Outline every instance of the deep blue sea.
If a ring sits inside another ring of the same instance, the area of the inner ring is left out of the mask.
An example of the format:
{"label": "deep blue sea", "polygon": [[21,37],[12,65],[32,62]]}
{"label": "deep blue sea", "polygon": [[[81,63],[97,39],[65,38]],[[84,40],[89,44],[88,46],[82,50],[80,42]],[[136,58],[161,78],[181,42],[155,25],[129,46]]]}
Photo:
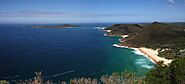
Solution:
{"label": "deep blue sea", "polygon": [[[33,78],[34,72],[43,70],[42,71],[45,79],[60,80],[66,80],[77,77],[95,77],[97,78],[104,74],[110,74],[114,72],[122,72],[126,70],[129,71],[134,72],[142,76],[150,69],[155,65],[147,58],[141,55],[136,54],[134,50],[130,49],[113,47],[112,44],[119,43],[118,39],[121,37],[105,37],[104,34],[106,32],[96,27],[104,27],[112,25],[114,23],[87,23],[85,24],[77,24],[82,26],[81,27],[60,29],[54,28],[32,28],[33,24],[0,24],[0,79],[6,79],[11,80],[15,79],[17,80],[22,79]],[[50,25],[56,25],[54,24],[47,24]]]}

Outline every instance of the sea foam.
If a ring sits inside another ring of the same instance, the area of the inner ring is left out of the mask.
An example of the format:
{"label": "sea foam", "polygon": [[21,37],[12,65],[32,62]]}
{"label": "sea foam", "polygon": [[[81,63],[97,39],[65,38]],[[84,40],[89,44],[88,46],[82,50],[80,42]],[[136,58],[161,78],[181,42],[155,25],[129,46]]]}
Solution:
{"label": "sea foam", "polygon": [[107,27],[93,27],[97,29],[102,29],[102,30],[106,28]]}
{"label": "sea foam", "polygon": [[149,65],[149,60],[141,58],[140,59],[136,59],[136,62],[135,63],[140,66],[144,68],[146,68],[150,69],[154,67],[155,66]]}
{"label": "sea foam", "polygon": [[136,48],[131,48],[134,50],[132,52],[138,55],[141,55],[147,58],[152,62],[155,63],[154,61],[145,54],[140,51],[140,50]]}
{"label": "sea foam", "polygon": [[154,61],[145,54],[140,51],[139,49],[135,48],[130,48],[126,46],[121,46],[117,44],[113,44],[114,47],[122,48],[126,48],[134,50],[132,51],[134,54],[141,55],[147,58],[152,62],[155,63]]}
{"label": "sea foam", "polygon": [[75,72],[75,70],[72,70],[68,71],[61,73],[53,75],[52,77],[55,77],[59,76],[70,73]]}
{"label": "sea foam", "polygon": [[117,44],[113,44],[112,46],[120,48],[129,48],[126,46],[121,46]]}

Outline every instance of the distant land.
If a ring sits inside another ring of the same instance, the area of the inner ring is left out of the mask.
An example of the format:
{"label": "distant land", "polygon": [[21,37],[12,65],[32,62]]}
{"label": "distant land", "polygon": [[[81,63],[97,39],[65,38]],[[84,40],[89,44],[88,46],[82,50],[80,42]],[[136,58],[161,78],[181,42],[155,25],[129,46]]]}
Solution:
{"label": "distant land", "polygon": [[77,27],[81,27],[78,25],[66,24],[62,25],[36,25],[31,27],[36,28],[66,28]]}

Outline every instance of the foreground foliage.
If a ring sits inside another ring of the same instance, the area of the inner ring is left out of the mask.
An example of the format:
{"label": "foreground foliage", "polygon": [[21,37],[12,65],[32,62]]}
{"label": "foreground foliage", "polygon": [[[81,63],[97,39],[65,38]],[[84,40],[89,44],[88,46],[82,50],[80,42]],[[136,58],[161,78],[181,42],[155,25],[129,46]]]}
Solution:
{"label": "foreground foliage", "polygon": [[[100,79],[86,78],[84,77],[71,79],[69,82],[62,81],[60,82],[55,83],[57,84],[185,84],[185,58],[178,58],[172,62],[170,66],[165,65],[161,62],[148,72],[145,77],[140,77],[133,73],[125,71],[126,72],[118,73],[114,73],[110,75],[102,75]],[[11,83],[18,84],[54,84],[54,82],[51,81],[53,80],[43,80],[43,78],[41,74],[41,72],[36,72],[35,75],[36,76],[32,79],[19,81],[9,82],[5,80],[0,81],[0,84],[13,84]]]}
{"label": "foreground foliage", "polygon": [[[71,79],[69,82],[62,81],[57,83],[58,84],[142,84],[146,81],[143,80],[143,78],[137,76],[133,73],[125,71],[126,72],[120,73],[114,73],[111,75],[104,75],[100,77],[102,78],[98,79],[86,78],[84,77]],[[0,84],[10,84],[8,83],[12,84],[10,83],[21,84],[53,84],[55,83],[51,81],[53,80],[43,80],[43,78],[41,74],[41,72],[36,72],[35,75],[36,76],[32,79],[26,80],[22,80],[11,82],[13,81],[7,82],[9,81],[3,80],[1,81]]]}
{"label": "foreground foliage", "polygon": [[151,70],[149,70],[151,71],[147,73],[146,78],[145,78],[147,82],[150,82],[150,84],[157,84],[155,83],[162,84],[185,84],[185,58],[179,58],[175,60],[169,65],[171,66],[163,65],[162,62],[157,65],[156,66],[156,67]]}

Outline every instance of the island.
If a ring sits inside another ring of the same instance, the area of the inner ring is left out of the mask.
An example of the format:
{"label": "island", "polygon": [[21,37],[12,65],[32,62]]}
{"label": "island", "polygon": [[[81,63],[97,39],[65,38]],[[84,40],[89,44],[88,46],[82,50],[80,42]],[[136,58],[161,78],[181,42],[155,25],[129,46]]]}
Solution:
{"label": "island", "polygon": [[62,24],[64,25],[37,25],[31,26],[34,28],[67,28],[80,27],[79,25],[66,24]]}

